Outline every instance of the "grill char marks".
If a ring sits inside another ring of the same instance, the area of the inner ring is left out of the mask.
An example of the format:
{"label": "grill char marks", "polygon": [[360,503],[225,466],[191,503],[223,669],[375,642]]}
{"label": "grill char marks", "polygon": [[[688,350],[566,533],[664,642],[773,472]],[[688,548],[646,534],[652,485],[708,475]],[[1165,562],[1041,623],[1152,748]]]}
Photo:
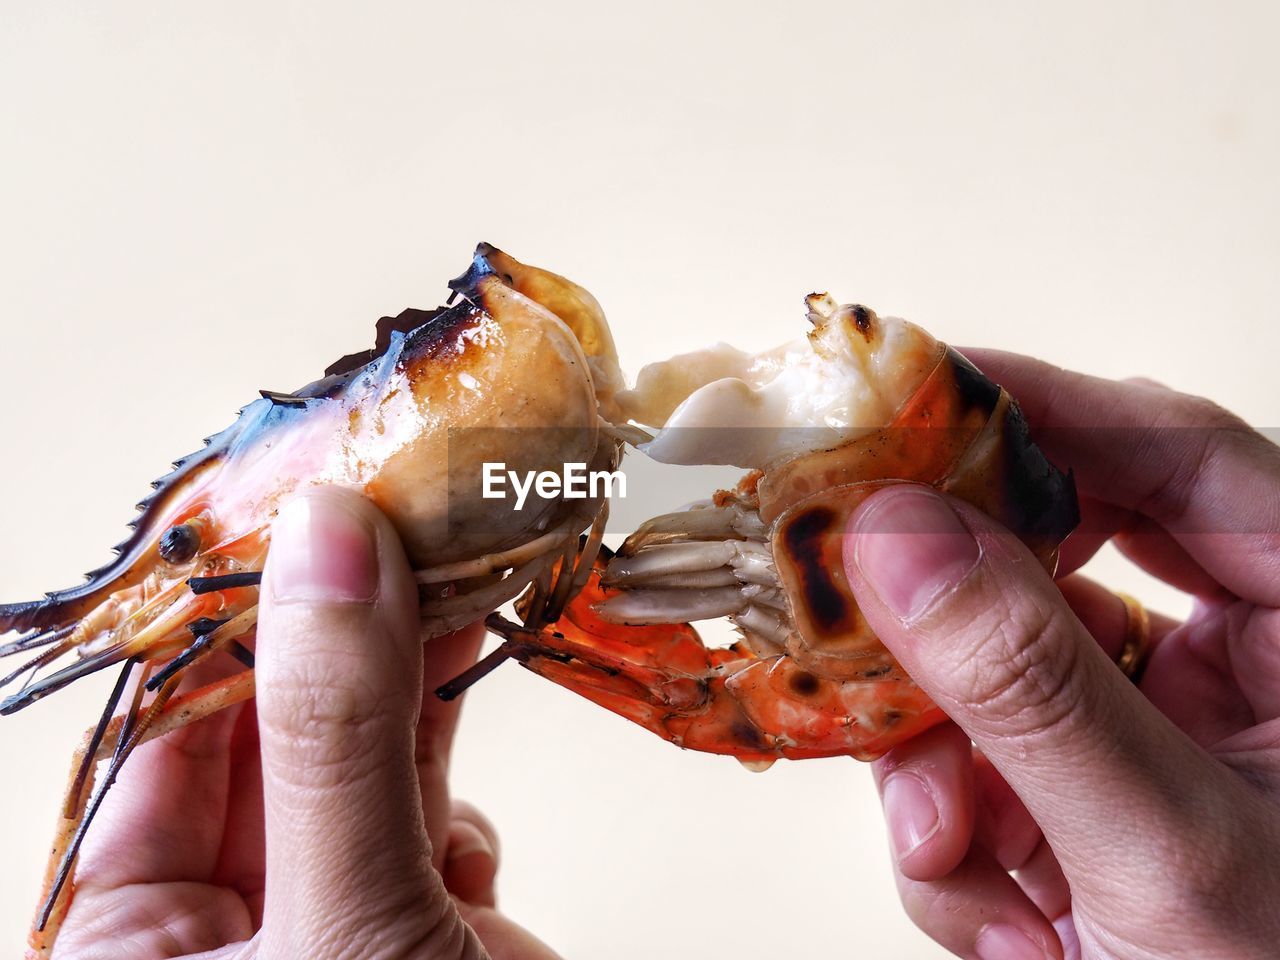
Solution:
{"label": "grill char marks", "polygon": [[796,572],[803,605],[815,627],[825,634],[840,632],[852,628],[857,620],[856,608],[847,589],[836,582],[836,572],[830,568],[827,546],[832,538],[840,538],[842,530],[835,528],[840,519],[834,510],[820,505],[800,511],[790,518],[782,532],[781,541]]}

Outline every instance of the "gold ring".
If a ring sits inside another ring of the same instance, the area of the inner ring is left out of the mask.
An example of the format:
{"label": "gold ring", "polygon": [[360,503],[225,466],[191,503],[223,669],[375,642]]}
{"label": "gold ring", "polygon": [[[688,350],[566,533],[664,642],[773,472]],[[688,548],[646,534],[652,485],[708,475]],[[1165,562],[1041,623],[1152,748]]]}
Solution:
{"label": "gold ring", "polygon": [[1141,603],[1133,597],[1122,593],[1117,593],[1118,598],[1124,603],[1126,611],[1126,621],[1123,646],[1116,660],[1118,668],[1136,685],[1140,680],[1153,648],[1149,614]]}

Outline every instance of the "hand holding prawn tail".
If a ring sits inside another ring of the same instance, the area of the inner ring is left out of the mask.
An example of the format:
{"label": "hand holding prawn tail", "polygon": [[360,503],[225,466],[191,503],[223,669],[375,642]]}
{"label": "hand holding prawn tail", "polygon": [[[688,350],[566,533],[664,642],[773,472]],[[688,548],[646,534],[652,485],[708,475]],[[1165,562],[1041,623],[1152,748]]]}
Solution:
{"label": "hand holding prawn tail", "polygon": [[[722,344],[649,366],[621,399],[624,410],[658,432],[639,448],[659,461],[692,464],[726,463],[752,469],[735,488],[643,523],[594,573],[554,624],[517,626],[491,617],[488,627],[506,639],[501,649],[530,669],[688,749],[727,754],[756,766],[774,759],[850,755],[869,761],[945,719],[943,712],[908,675],[868,624],[844,571],[845,531],[859,504],[887,485],[924,484],[976,506],[1013,532],[1048,571],[1054,570],[1059,545],[1080,520],[1074,482],[1037,449],[1014,399],[955,351],[914,325],[819,293],[805,298],[811,329],[805,338],[753,357]],[[723,618],[736,625],[742,639],[723,649],[706,649],[689,622]],[[478,676],[473,670],[437,692],[449,697]]]}
{"label": "hand holding prawn tail", "polygon": [[[85,584],[29,602],[0,605],[0,633],[17,632],[0,653],[22,658],[0,685],[22,684],[0,703],[0,714],[12,713],[88,674],[114,666],[122,671],[105,711],[75,757],[31,944],[39,955],[48,955],[70,898],[70,880],[81,839],[121,766],[138,744],[254,695],[251,647],[258,616],[258,589],[269,546],[271,522],[286,502],[309,487],[331,485],[353,489],[371,500],[391,521],[417,571],[424,628],[432,637],[473,621],[536,581],[543,610],[552,617],[584,577],[603,530],[603,503],[548,504],[538,515],[496,511],[476,485],[455,499],[454,476],[497,454],[616,466],[621,446],[611,429],[614,394],[622,382],[608,328],[595,298],[563,277],[528,266],[482,243],[468,272],[450,285],[461,301],[429,311],[411,309],[379,321],[374,349],[342,358],[327,369],[325,377],[293,393],[265,391],[233,423],[155,484],[114,561],[90,574]],[[223,652],[251,669],[181,697],[176,690],[192,664]],[[106,772],[92,792],[98,759],[110,756]],[[552,430],[559,447],[538,443]],[[137,678],[136,691],[126,694],[130,676]],[[593,531],[580,547],[579,533]]]}

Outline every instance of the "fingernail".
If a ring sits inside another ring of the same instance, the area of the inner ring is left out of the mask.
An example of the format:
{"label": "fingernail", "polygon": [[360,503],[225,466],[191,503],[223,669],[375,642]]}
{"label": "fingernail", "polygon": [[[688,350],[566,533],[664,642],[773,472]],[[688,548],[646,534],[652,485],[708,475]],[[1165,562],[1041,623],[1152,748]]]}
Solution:
{"label": "fingernail", "polygon": [[890,836],[896,859],[900,861],[907,857],[935,833],[940,825],[937,807],[927,789],[917,776],[907,773],[895,773],[886,778],[883,790],[883,800]]}
{"label": "fingernail", "polygon": [[1064,957],[1081,958],[1081,948],[1078,935],[1072,914],[1068,912],[1053,922],[1053,926],[1058,936]]}
{"label": "fingernail", "polygon": [[901,619],[912,620],[924,613],[935,600],[959,583],[975,567],[981,554],[978,544],[943,498],[934,492],[922,488],[904,487],[882,492],[855,515],[850,531],[854,564],[887,607]]}
{"label": "fingernail", "polygon": [[335,498],[321,495],[308,495],[294,500],[283,509],[272,526],[267,579],[270,583],[273,599],[280,602],[303,601],[359,602],[371,600],[377,592],[379,576],[374,532],[370,525]]}
{"label": "fingernail", "polygon": [[988,925],[980,933],[975,944],[975,950],[981,960],[1045,960],[1047,955],[1044,949],[1037,944],[1025,933],[1014,925],[1000,923]]}
{"label": "fingernail", "polygon": [[483,854],[495,860],[495,853],[488,839],[482,831],[467,821],[455,821],[453,827],[454,836],[447,851],[447,859],[453,861],[477,854]]}

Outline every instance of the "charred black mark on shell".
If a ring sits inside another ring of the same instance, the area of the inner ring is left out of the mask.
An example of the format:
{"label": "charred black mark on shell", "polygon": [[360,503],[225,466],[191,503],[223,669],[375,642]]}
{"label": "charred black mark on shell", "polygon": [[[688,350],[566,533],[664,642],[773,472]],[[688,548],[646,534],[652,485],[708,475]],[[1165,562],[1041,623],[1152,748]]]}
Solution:
{"label": "charred black mark on shell", "polygon": [[828,507],[816,506],[801,512],[788,523],[783,533],[783,542],[788,555],[796,566],[800,580],[804,606],[818,628],[827,635],[852,626],[854,613],[851,603],[840,589],[823,557],[821,547],[825,537],[837,535],[835,527],[839,519],[835,511]]}
{"label": "charred black mark on shell", "polygon": [[1000,388],[968,360],[952,349],[946,351],[946,360],[951,366],[957,391],[966,407],[977,409],[989,415],[994,409],[1000,396]]}
{"label": "charred black mark on shell", "polygon": [[970,407],[1001,418],[997,424],[999,435],[991,462],[983,468],[988,472],[984,480],[994,500],[986,508],[1022,540],[1033,547],[1059,543],[1079,524],[1079,504],[1073,477],[1054,466],[1032,439],[1028,425],[1019,405],[1011,397],[1002,415],[996,413],[1002,390],[965,358],[954,350],[948,348],[945,363],[949,361],[958,393]]}
{"label": "charred black mark on shell", "polygon": [[864,305],[854,304],[851,308],[852,317],[855,325],[860,333],[869,340],[872,335],[876,314]]}
{"label": "charred black mark on shell", "polygon": [[304,406],[314,398],[298,396],[287,392],[268,390],[258,390],[261,397],[269,401],[274,405],[285,406]]}
{"label": "charred black mark on shell", "polygon": [[893,670],[890,664],[882,664],[877,666],[869,668],[862,672],[862,679],[878,679],[887,675]]}
{"label": "charred black mark on shell", "polygon": [[475,293],[481,280],[496,273],[492,266],[487,259],[488,255],[497,249],[486,243],[482,242],[477,247],[472,260],[467,269],[462,275],[448,282],[448,286],[454,292],[463,296],[469,296]]}
{"label": "charred black mark on shell", "polygon": [[1065,474],[1050,462],[1030,437],[1029,427],[1019,406],[1012,401],[1001,427],[1001,439],[998,446],[999,460],[995,465],[994,482],[998,487],[1001,504],[1000,520],[1014,533],[1028,543],[1061,542],[1078,524],[1080,519],[1078,499],[1073,477],[1069,472]]}
{"label": "charred black mark on shell", "polygon": [[172,564],[183,564],[194,558],[200,547],[200,536],[196,528],[190,524],[183,523],[169,528],[161,537],[158,548],[161,558]]}
{"label": "charred black mark on shell", "polygon": [[739,720],[731,723],[730,730],[731,736],[738,742],[751,748],[764,749],[770,746],[758,729],[750,723],[744,720]]}
{"label": "charred black mark on shell", "polygon": [[449,355],[461,352],[461,334],[473,327],[485,316],[483,311],[469,302],[464,301],[435,315],[408,334],[401,355],[403,363],[439,360]]}
{"label": "charred black mark on shell", "polygon": [[376,328],[375,345],[372,349],[345,356],[326,368],[325,373],[326,377],[341,376],[355,372],[382,356],[389,349],[393,332],[408,335],[417,329],[428,324],[438,316],[446,312],[448,308],[440,307],[429,310],[409,308],[394,317],[384,316],[377,321]]}
{"label": "charred black mark on shell", "polygon": [[792,691],[801,696],[813,696],[820,690],[820,681],[814,674],[801,670],[793,673],[789,679],[789,685]]}

